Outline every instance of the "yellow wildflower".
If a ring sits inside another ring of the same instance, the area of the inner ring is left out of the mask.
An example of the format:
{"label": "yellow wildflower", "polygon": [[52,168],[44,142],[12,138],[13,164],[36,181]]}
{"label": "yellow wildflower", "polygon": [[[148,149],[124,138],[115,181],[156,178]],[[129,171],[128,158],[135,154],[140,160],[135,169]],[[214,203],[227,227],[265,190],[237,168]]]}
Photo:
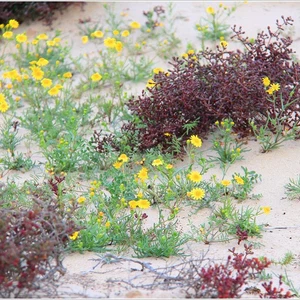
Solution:
{"label": "yellow wildflower", "polygon": [[99,74],[99,73],[95,73],[91,76],[91,80],[95,82],[100,81],[102,79],[102,75]]}
{"label": "yellow wildflower", "polygon": [[126,37],[130,35],[130,32],[127,30],[125,30],[121,33],[122,37]]}
{"label": "yellow wildflower", "polygon": [[223,41],[220,41],[220,45],[224,48],[226,48],[228,46],[228,42],[224,41],[226,40],[221,40]]}
{"label": "yellow wildflower", "polygon": [[262,78],[263,85],[266,87],[268,87],[270,84],[271,83],[269,78],[267,77],[263,77],[265,78]]}
{"label": "yellow wildflower", "polygon": [[116,40],[115,38],[111,38],[109,37],[104,40],[104,45],[109,48],[114,48],[116,45]]}
{"label": "yellow wildflower", "polygon": [[279,91],[280,87],[280,84],[278,83],[272,83],[270,86],[270,88],[274,91]]}
{"label": "yellow wildflower", "polygon": [[88,36],[82,36],[81,39],[83,44],[86,44],[87,43],[89,39]]}
{"label": "yellow wildflower", "polygon": [[154,161],[153,159],[152,165],[154,166],[158,166],[163,165],[163,161],[160,159],[155,159]]}
{"label": "yellow wildflower", "polygon": [[142,168],[138,174],[139,175],[137,175],[139,179],[141,179],[142,182],[146,180],[147,178],[148,180],[148,169],[144,167],[142,167]]}
{"label": "yellow wildflower", "polygon": [[117,41],[115,44],[115,49],[119,52],[121,52],[123,48],[123,45],[121,41]]}
{"label": "yellow wildflower", "polygon": [[172,164],[168,164],[164,167],[167,169],[168,169],[168,170],[173,168],[173,165]]}
{"label": "yellow wildflower", "polygon": [[139,194],[136,195],[137,198],[142,198],[143,197],[143,193],[141,191],[137,193]]}
{"label": "yellow wildflower", "polygon": [[18,34],[16,37],[16,41],[20,43],[23,43],[27,41],[27,37],[26,34],[22,33],[24,34]]}
{"label": "yellow wildflower", "polygon": [[91,34],[92,37],[101,38],[104,36],[103,32],[99,30],[96,31]]}
{"label": "yellow wildflower", "polygon": [[44,78],[43,80],[42,78],[41,85],[46,88],[47,88],[51,86],[52,84],[52,80],[48,78]]}
{"label": "yellow wildflower", "polygon": [[159,68],[154,68],[153,71],[153,73],[158,74],[161,72],[165,72],[164,71],[163,69],[158,67]]}
{"label": "yellow wildflower", "polygon": [[130,23],[130,27],[134,29],[139,29],[141,27],[140,23],[139,23],[135,21]]}
{"label": "yellow wildflower", "polygon": [[118,169],[122,167],[123,163],[123,161],[118,161],[113,164],[114,168]]}
{"label": "yellow wildflower", "polygon": [[38,66],[43,67],[41,66],[45,66],[50,62],[48,60],[44,58],[40,58],[36,63]]}
{"label": "yellow wildflower", "polygon": [[72,240],[76,240],[78,238],[79,232],[80,231],[77,231],[75,232],[71,235],[68,237]]}
{"label": "yellow wildflower", "polygon": [[2,37],[3,35],[3,38],[9,39],[13,37],[13,32],[11,31],[5,31],[7,32],[3,33]]}
{"label": "yellow wildflower", "polygon": [[193,182],[197,183],[201,181],[202,179],[202,175],[197,171],[191,171],[187,176],[189,179],[190,180]]}
{"label": "yellow wildflower", "polygon": [[118,158],[118,160],[123,162],[124,163],[129,161],[129,159],[127,155],[125,154],[121,154]]}
{"label": "yellow wildflower", "polygon": [[41,33],[43,34],[39,34],[36,38],[39,40],[47,40],[48,38],[47,34]]}
{"label": "yellow wildflower", "polygon": [[230,185],[231,183],[231,181],[229,180],[223,180],[222,179],[221,184],[226,187]]}
{"label": "yellow wildflower", "polygon": [[206,11],[207,13],[212,15],[215,14],[215,11],[213,7],[209,6],[210,7],[207,7]]}
{"label": "yellow wildflower", "polygon": [[150,206],[150,202],[147,200],[141,199],[137,201],[138,208],[139,207],[143,209],[148,209]]}
{"label": "yellow wildflower", "polygon": [[14,19],[9,20],[9,23],[8,23],[13,29],[17,29],[19,26],[19,22]]}
{"label": "yellow wildflower", "polygon": [[105,224],[105,227],[108,228],[112,225],[111,224],[108,220]]}
{"label": "yellow wildflower", "polygon": [[119,30],[114,30],[113,33],[113,35],[117,36],[117,34],[118,36],[120,32],[119,31]]}
{"label": "yellow wildflower", "polygon": [[9,106],[5,100],[3,101],[1,101],[0,104],[0,112],[4,113],[5,112],[9,109]]}
{"label": "yellow wildflower", "polygon": [[14,86],[10,83],[8,83],[5,87],[8,89],[12,89],[13,87]]}
{"label": "yellow wildflower", "polygon": [[37,80],[41,80],[43,78],[44,74],[44,73],[39,67],[33,66],[32,68],[31,66],[32,73],[32,77]]}
{"label": "yellow wildflower", "polygon": [[52,87],[48,92],[48,93],[50,96],[54,96],[58,95],[58,94],[60,91],[58,87],[56,86]]}
{"label": "yellow wildflower", "polygon": [[190,137],[190,141],[193,146],[197,147],[201,147],[202,145],[202,141],[197,135],[193,135]]}
{"label": "yellow wildflower", "polygon": [[244,185],[244,180],[239,176],[235,175],[234,178],[238,185],[239,184],[240,185]]}
{"label": "yellow wildflower", "polygon": [[270,214],[271,208],[270,206],[262,206],[261,209],[262,209],[264,214]]}
{"label": "yellow wildflower", "polygon": [[146,87],[150,88],[154,87],[156,83],[155,82],[153,79],[149,79],[146,85]]}
{"label": "yellow wildflower", "polygon": [[132,200],[128,202],[129,206],[131,209],[135,209],[138,205],[138,201],[134,200]]}
{"label": "yellow wildflower", "polygon": [[86,200],[86,198],[82,196],[78,198],[77,202],[80,204],[84,203]]}
{"label": "yellow wildflower", "polygon": [[63,74],[63,77],[66,78],[72,78],[72,73],[71,72],[67,72]]}
{"label": "yellow wildflower", "polygon": [[199,200],[203,199],[205,195],[205,191],[203,189],[199,188],[196,188],[192,189],[190,193],[190,197],[194,199],[195,200]]}

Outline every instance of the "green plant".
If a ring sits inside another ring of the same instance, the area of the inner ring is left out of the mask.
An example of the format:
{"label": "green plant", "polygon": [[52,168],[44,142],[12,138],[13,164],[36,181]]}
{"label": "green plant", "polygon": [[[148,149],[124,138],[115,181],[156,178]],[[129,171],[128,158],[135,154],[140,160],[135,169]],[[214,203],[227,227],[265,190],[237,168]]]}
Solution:
{"label": "green plant", "polygon": [[250,207],[238,209],[232,202],[231,198],[227,198],[222,201],[221,206],[214,208],[211,215],[209,216],[207,224],[203,224],[198,228],[191,223],[192,235],[197,241],[201,241],[207,244],[215,242],[225,242],[234,239],[238,239],[238,245],[242,241],[246,240],[250,237],[261,237],[262,225],[258,225],[256,222],[256,217],[262,213],[260,208],[256,209]]}
{"label": "green plant", "polygon": [[216,161],[219,162],[224,175],[224,177],[230,165],[234,163],[235,161],[243,159],[242,154],[243,152],[247,151],[243,146],[244,142],[238,142],[236,137],[233,136],[233,131],[232,129],[234,125],[233,121],[229,119],[225,119],[220,122],[216,120],[215,124],[218,128],[218,132],[213,135],[212,145],[212,150],[218,154],[218,156],[211,156],[212,162]]}
{"label": "green plant", "polygon": [[290,178],[288,183],[284,186],[285,190],[285,194],[291,199],[296,199],[300,197],[300,176],[298,175],[296,179]]}
{"label": "green plant", "polygon": [[[275,149],[279,147],[286,141],[295,139],[298,134],[299,128],[298,122],[289,116],[290,107],[295,103],[298,102],[298,99],[291,99],[295,91],[292,90],[289,97],[289,100],[284,100],[282,94],[279,96],[279,100],[275,95],[270,96],[269,100],[272,105],[267,113],[267,118],[266,116],[265,121],[261,126],[255,125],[255,123],[252,119],[250,122],[251,127],[255,136],[260,144],[262,148],[262,153],[268,152]],[[266,82],[269,77],[265,77]],[[269,88],[267,91],[271,90]]]}
{"label": "green plant", "polygon": [[286,252],[283,258],[279,260],[273,260],[272,262],[275,264],[282,266],[286,266],[290,264],[291,264],[294,259],[294,255],[291,251],[287,251],[289,252]]}
{"label": "green plant", "polygon": [[217,41],[223,41],[223,42],[227,40],[231,33],[229,29],[230,25],[226,23],[227,19],[235,12],[238,6],[239,5],[235,4],[231,7],[229,7],[221,3],[220,3],[218,8],[215,10],[213,7],[209,6],[206,9],[207,17],[201,17],[199,23],[195,27],[199,34],[198,38],[201,40],[201,44],[203,51],[205,48],[205,42],[208,41],[216,42]]}

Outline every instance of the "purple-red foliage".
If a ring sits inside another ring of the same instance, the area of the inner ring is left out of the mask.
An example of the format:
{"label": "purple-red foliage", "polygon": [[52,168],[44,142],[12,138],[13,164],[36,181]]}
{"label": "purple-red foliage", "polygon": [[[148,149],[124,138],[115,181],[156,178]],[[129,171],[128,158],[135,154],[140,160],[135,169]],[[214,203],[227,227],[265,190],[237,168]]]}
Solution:
{"label": "purple-red foliage", "polygon": [[[70,2],[0,2],[0,23],[7,23],[11,19],[16,19],[20,23],[25,21],[44,20],[46,25],[51,25],[54,18],[54,14],[57,10],[61,12],[74,3]],[[84,2],[78,2],[83,6]]]}
{"label": "purple-red foliage", "polygon": [[[265,124],[267,115],[280,114],[281,118],[286,120],[284,125],[290,129],[291,119],[300,127],[299,83],[300,77],[300,65],[292,60],[293,51],[290,47],[292,40],[281,36],[283,26],[292,25],[293,19],[282,17],[282,23],[276,22],[277,29],[274,33],[268,26],[268,33],[262,31],[252,43],[239,28],[233,27],[234,37],[244,45],[244,50],[228,51],[222,47],[218,47],[215,51],[207,49],[196,54],[190,54],[187,59],[173,58],[172,67],[167,74],[161,72],[154,76],[155,86],[149,88],[136,98],[132,98],[128,103],[129,110],[146,126],[138,128],[139,148],[143,150],[160,145],[166,150],[170,149],[170,137],[164,134],[169,133],[184,141],[188,138],[186,130],[183,125],[197,121],[197,125],[189,131],[188,135],[197,134],[203,137],[207,134],[215,121],[230,117],[235,123],[235,130],[242,136],[252,135],[250,119],[258,126]],[[274,109],[269,96],[261,80],[267,75],[272,83],[279,83],[281,87],[279,92],[276,92],[276,105]],[[282,103],[286,104],[293,101],[287,112],[282,109]],[[272,123],[269,128],[273,130]]]}
{"label": "purple-red foliage", "polygon": [[283,291],[285,290],[281,287],[282,285],[282,276],[279,276],[279,287],[273,287],[273,282],[271,281],[268,283],[263,283],[262,285],[265,290],[265,293],[261,293],[260,296],[260,298],[274,298],[272,299],[279,298],[292,298],[293,296],[291,292],[289,291]]}
{"label": "purple-red foliage", "polygon": [[197,277],[193,279],[193,284],[189,285],[194,291],[193,295],[189,293],[186,293],[196,298],[198,297],[213,298],[234,298],[239,297],[243,286],[247,283],[248,279],[254,278],[270,265],[271,261],[266,258],[262,261],[257,258],[248,258],[249,255],[253,254],[251,246],[245,245],[245,253],[236,253],[234,248],[230,251],[233,255],[229,255],[225,264],[213,264],[207,267],[203,267],[199,270],[197,270]]}
{"label": "purple-red foliage", "polygon": [[36,200],[36,202],[32,209],[19,208],[13,209],[0,209],[0,297],[4,298],[15,297],[24,297],[31,296],[36,291],[47,287],[47,293],[51,294],[51,288],[58,277],[64,274],[65,270],[62,265],[62,256],[64,248],[69,240],[69,235],[76,231],[77,227],[71,219],[71,216],[66,213],[62,216],[55,201]]}

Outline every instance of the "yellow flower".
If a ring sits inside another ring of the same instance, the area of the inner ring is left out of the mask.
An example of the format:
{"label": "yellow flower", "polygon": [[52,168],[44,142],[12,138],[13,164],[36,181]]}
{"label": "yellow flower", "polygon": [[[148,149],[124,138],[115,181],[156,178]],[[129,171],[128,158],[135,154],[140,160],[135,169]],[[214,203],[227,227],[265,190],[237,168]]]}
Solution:
{"label": "yellow flower", "polygon": [[62,38],[57,37],[53,39],[53,41],[55,44],[56,45],[60,43],[61,39]]}
{"label": "yellow flower", "polygon": [[130,23],[130,27],[134,29],[139,29],[141,27],[140,23],[139,23],[135,21]]}
{"label": "yellow flower", "polygon": [[280,84],[278,83],[272,83],[270,86],[270,88],[274,91],[279,91],[280,87]]}
{"label": "yellow flower", "polygon": [[89,39],[88,36],[82,36],[81,39],[83,44],[86,44],[87,43]]}
{"label": "yellow flower", "polygon": [[168,169],[168,170],[173,168],[173,165],[172,164],[168,164],[164,167],[167,169]]}
{"label": "yellow flower", "polygon": [[38,66],[43,67],[41,66],[45,66],[50,62],[48,60],[44,58],[40,58],[36,63]]}
{"label": "yellow flower", "polygon": [[128,202],[129,206],[131,209],[135,209],[138,205],[138,201],[134,200],[132,200]]}
{"label": "yellow flower", "polygon": [[261,209],[262,209],[264,214],[270,214],[271,208],[270,206],[262,206]]}
{"label": "yellow flower", "polygon": [[10,83],[5,86],[7,89],[12,89],[13,87],[14,86]]}
{"label": "yellow flower", "polygon": [[119,33],[119,30],[114,30],[113,33],[113,35],[116,35],[114,36],[119,35],[120,31]]}
{"label": "yellow flower", "polygon": [[188,58],[188,54],[187,53],[183,53],[181,56],[184,58]]}
{"label": "yellow flower", "polygon": [[127,30],[125,30],[121,33],[122,37],[126,37],[130,35],[130,32]]}
{"label": "yellow flower", "polygon": [[194,54],[194,50],[190,49],[192,50],[188,50],[187,54],[189,55],[193,55]]}
{"label": "yellow flower", "polygon": [[98,73],[94,73],[91,77],[92,81],[96,82],[101,80],[102,78],[102,76]]}
{"label": "yellow flower", "polygon": [[239,184],[240,185],[244,185],[244,180],[239,176],[235,175],[234,178],[238,185]]}
{"label": "yellow flower", "polygon": [[270,84],[270,79],[267,77],[263,77],[265,78],[262,78],[263,85],[266,87],[268,87]]}
{"label": "yellow flower", "polygon": [[226,40],[221,40],[223,41],[220,41],[220,45],[224,48],[226,48],[228,46],[228,42],[224,41]]}
{"label": "yellow flower", "polygon": [[171,134],[167,132],[163,134],[168,137],[172,135]]}
{"label": "yellow flower", "polygon": [[137,201],[137,206],[143,209],[148,209],[150,206],[150,202],[147,200],[141,199]]}
{"label": "yellow flower", "polygon": [[156,83],[155,82],[153,79],[149,79],[146,85],[146,87],[150,88],[154,87]]}
{"label": "yellow flower", "polygon": [[99,30],[96,31],[91,34],[92,37],[101,38],[104,36],[103,32]]}
{"label": "yellow flower", "polygon": [[79,232],[80,231],[77,231],[75,232],[71,235],[68,237],[72,240],[76,240],[78,238]]}
{"label": "yellow flower", "polygon": [[144,180],[148,179],[148,169],[144,167],[142,167],[142,168],[138,174],[139,175],[137,175],[140,180],[141,178],[141,181],[146,181]]}
{"label": "yellow flower", "polygon": [[63,74],[63,77],[66,78],[72,78],[72,73],[71,72],[67,72]]}
{"label": "yellow flower", "polygon": [[39,40],[47,40],[48,38],[47,34],[41,33],[43,34],[39,34],[36,38]]}
{"label": "yellow flower", "polygon": [[109,37],[104,40],[104,45],[109,48],[114,48],[116,45],[116,40],[115,38],[111,38]]}
{"label": "yellow flower", "polygon": [[154,68],[153,71],[153,73],[158,74],[161,72],[165,72],[164,71],[163,69],[158,67],[159,68]]}
{"label": "yellow flower", "polygon": [[98,214],[98,215],[101,219],[104,215],[104,212],[100,211]]}
{"label": "yellow flower", "polygon": [[121,154],[118,158],[118,160],[123,162],[124,163],[129,161],[129,159],[127,155],[125,154]]}
{"label": "yellow flower", "polygon": [[160,159],[155,159],[154,161],[153,159],[152,165],[154,166],[158,166],[163,165],[163,161]]}
{"label": "yellow flower", "polygon": [[27,41],[27,37],[26,34],[22,33],[24,34],[18,34],[16,37],[16,41],[20,43],[23,43]]}
{"label": "yellow flower", "polygon": [[[51,47],[55,46],[55,42],[53,41],[47,41],[47,46]],[[52,50],[50,49],[49,49],[47,50]]]}
{"label": "yellow flower", "polygon": [[215,14],[215,11],[213,7],[209,6],[210,7],[207,7],[206,11],[207,13],[212,15]]}
{"label": "yellow flower", "polygon": [[195,200],[199,200],[203,199],[205,195],[205,191],[203,189],[199,188],[196,188],[192,189],[190,193],[190,197],[194,199]]}
{"label": "yellow flower", "polygon": [[117,41],[115,44],[115,49],[119,52],[121,52],[123,48],[123,45],[121,41]]}
{"label": "yellow flower", "polygon": [[202,145],[202,141],[197,135],[193,135],[190,137],[190,141],[193,146],[197,147],[201,147]]}
{"label": "yellow flower", "polygon": [[35,45],[38,44],[38,40],[34,39],[31,43],[33,44],[31,45]]}
{"label": "yellow flower", "polygon": [[80,204],[84,203],[86,200],[86,198],[82,196],[78,198],[77,202]]}
{"label": "yellow flower", "polygon": [[42,79],[41,83],[43,87],[47,88],[51,86],[52,84],[52,80],[48,78],[43,78],[45,79]]}
{"label": "yellow flower", "polygon": [[122,167],[123,163],[123,161],[118,161],[113,164],[114,168],[118,169]]}
{"label": "yellow flower", "polygon": [[1,101],[0,104],[0,112],[4,113],[5,112],[9,109],[9,106],[5,100],[3,101]]}
{"label": "yellow flower", "polygon": [[2,37],[3,35],[3,38],[9,39],[12,38],[13,34],[13,32],[11,31],[5,31],[7,32],[3,33]]}
{"label": "yellow flower", "polygon": [[0,93],[0,102],[7,101],[5,99],[5,95],[2,93]]}
{"label": "yellow flower", "polygon": [[58,95],[58,94],[60,91],[58,87],[56,86],[52,87],[48,92],[48,93],[50,96],[54,96]]}
{"label": "yellow flower", "polygon": [[111,224],[108,220],[105,224],[105,227],[108,228],[112,225]]}
{"label": "yellow flower", "polygon": [[231,183],[231,181],[229,180],[223,180],[222,179],[221,184],[226,187],[230,185]]}
{"label": "yellow flower", "polygon": [[139,194],[136,195],[137,198],[142,198],[143,197],[143,193],[141,191],[137,193]]}
{"label": "yellow flower", "polygon": [[202,179],[202,175],[197,171],[191,171],[187,176],[191,181],[197,183],[201,181]]}
{"label": "yellow flower", "polygon": [[44,74],[44,73],[39,67],[33,66],[32,68],[31,66],[32,73],[32,77],[37,80],[41,80],[43,78]]}
{"label": "yellow flower", "polygon": [[9,23],[8,23],[13,29],[17,29],[19,26],[19,22],[14,19],[9,20]]}

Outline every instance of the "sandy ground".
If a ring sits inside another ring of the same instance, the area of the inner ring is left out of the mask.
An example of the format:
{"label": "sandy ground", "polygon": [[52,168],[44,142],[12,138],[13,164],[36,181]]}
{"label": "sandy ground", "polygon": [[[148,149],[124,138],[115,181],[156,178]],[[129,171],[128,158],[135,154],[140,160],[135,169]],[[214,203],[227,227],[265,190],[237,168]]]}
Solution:
{"label": "sandy ground", "polygon": [[[264,232],[263,237],[258,240],[263,246],[255,251],[256,256],[266,256],[271,259],[281,259],[287,251],[292,251],[295,256],[295,260],[287,269],[289,276],[300,291],[300,237],[299,200],[292,201],[287,199],[284,193],[284,186],[290,178],[295,178],[300,172],[300,140],[285,143],[283,147],[272,152],[263,154],[259,151],[260,147],[257,142],[251,140],[247,146],[251,151],[245,153],[244,160],[236,163],[232,166],[229,172],[241,171],[240,167],[244,166],[262,175],[262,182],[255,186],[254,193],[263,195],[260,200],[246,200],[241,205],[271,206],[272,210],[269,215],[263,215],[258,218],[258,223],[269,224],[270,227],[287,227],[283,229],[275,229]],[[64,261],[67,273],[61,282],[59,292],[61,297],[124,298],[177,298],[184,297],[184,293],[179,289],[171,291],[164,291],[160,290],[150,291],[134,288],[116,283],[107,283],[108,279],[122,279],[127,280],[140,274],[142,280],[149,280],[146,272],[135,271],[131,268],[138,268],[137,264],[126,262],[117,262],[110,264],[101,264],[96,267],[97,261],[92,260],[99,258],[99,254],[88,252],[84,254],[75,254],[67,255]],[[235,24],[243,27],[249,37],[255,37],[257,32],[270,25],[274,28],[276,20],[283,16],[290,16],[294,19],[293,34],[294,43],[293,48],[300,54],[300,2],[250,2],[238,8],[229,21],[231,25]],[[74,56],[84,53],[90,53],[96,51],[95,46],[91,44],[82,45],[78,25],[78,19],[91,18],[91,24],[98,22],[103,22],[103,3],[88,3],[83,10],[78,6],[69,8],[63,15],[57,14],[57,18],[52,25],[53,29],[43,26],[41,21],[30,24],[24,24],[19,28],[19,32],[26,31],[30,38],[41,32],[49,32],[59,28],[62,32],[62,37],[72,43],[72,52]],[[177,25],[177,36],[182,39],[183,51],[188,41],[196,46],[199,42],[196,38],[194,24],[198,22],[201,15],[205,15],[205,8],[210,5],[217,7],[218,2],[175,2],[175,13],[184,17]],[[228,249],[235,247],[241,251],[243,250],[243,245],[238,246],[235,240],[228,243],[206,245],[197,243],[187,244],[185,250],[186,254],[198,257],[209,250],[207,255],[211,258],[217,259],[226,258],[229,253]],[[163,2],[122,2],[114,4],[116,12],[127,11],[129,15],[128,20],[145,21],[142,12],[156,5],[167,5]],[[181,212],[181,218],[180,227],[185,229],[189,219],[196,224],[204,223],[208,211],[204,210],[190,217],[188,212]],[[159,259],[149,258],[142,261],[151,263],[153,267],[170,265],[177,262],[181,258]],[[284,269],[274,266],[269,271],[277,274],[284,273]],[[221,177],[220,171],[216,169],[215,173]],[[130,258],[130,253],[123,255]],[[244,297],[251,297],[245,293]]]}

